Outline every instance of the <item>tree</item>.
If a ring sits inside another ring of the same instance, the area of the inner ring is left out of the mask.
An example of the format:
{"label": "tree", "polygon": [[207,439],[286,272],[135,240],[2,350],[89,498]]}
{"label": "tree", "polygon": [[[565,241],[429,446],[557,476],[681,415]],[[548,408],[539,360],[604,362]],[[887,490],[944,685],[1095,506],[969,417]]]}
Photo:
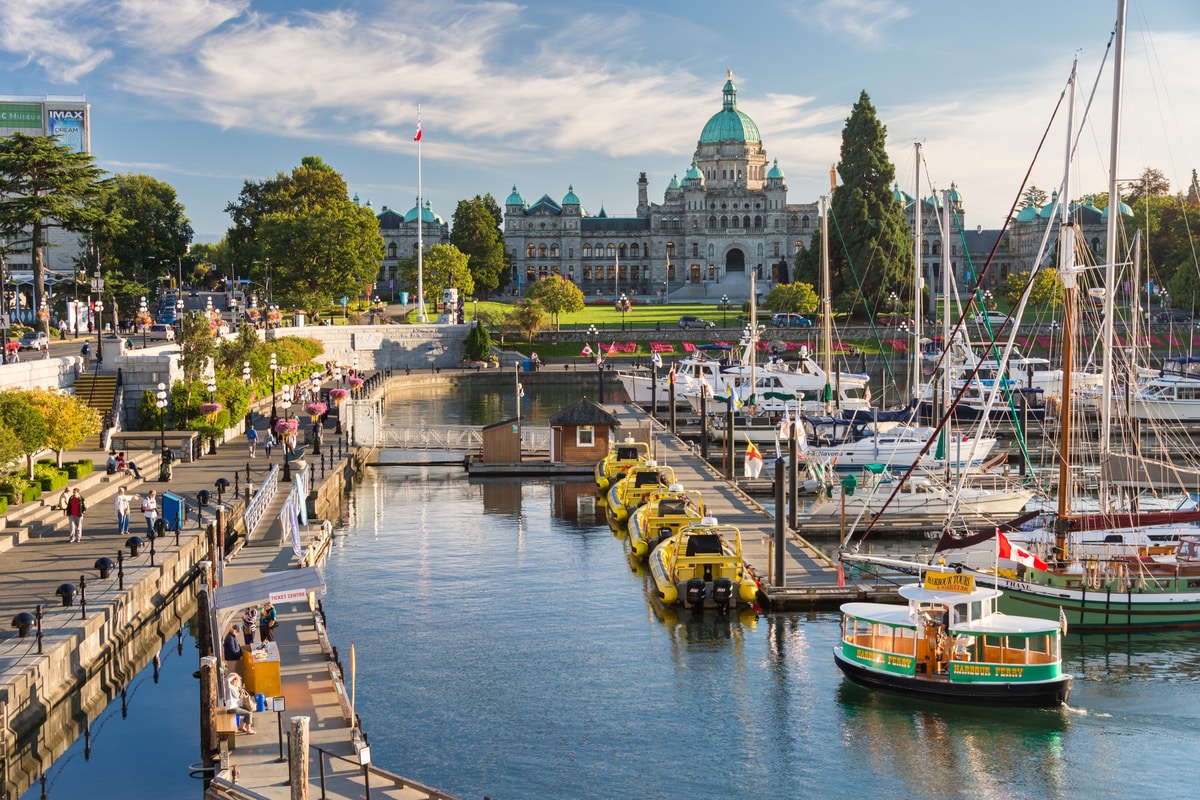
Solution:
{"label": "tree", "polygon": [[1037,208],[1041,208],[1046,204],[1048,197],[1046,191],[1039,188],[1034,185],[1030,185],[1022,195],[1025,201],[1025,205],[1030,205]]}
{"label": "tree", "polygon": [[[104,231],[107,235],[122,228],[125,220],[118,214],[104,210],[102,201],[111,187],[89,153],[83,153],[61,144],[55,138],[15,133],[0,139],[0,237],[6,238],[15,249],[31,253],[34,288],[33,306],[40,307],[46,297],[44,253],[51,229],[57,227],[74,232]],[[49,318],[43,321],[44,332],[49,333]]]}
{"label": "tree", "polygon": [[545,325],[545,311],[536,300],[528,298],[514,305],[512,313],[507,318],[507,322],[512,325],[514,329],[523,332],[526,337],[527,342],[532,343],[532,338]]}
{"label": "tree", "polygon": [[475,318],[480,323],[493,329],[499,334],[501,347],[505,344],[505,336],[513,330],[520,330],[510,323],[511,311],[504,306],[491,311],[479,308]]}
{"label": "tree", "polygon": [[63,453],[76,447],[88,437],[99,432],[101,428],[101,420],[96,410],[91,408],[77,396],[44,389],[33,389],[30,395],[31,402],[48,422],[45,445],[56,452],[56,463],[61,469]]}
{"label": "tree", "polygon": [[793,283],[776,285],[765,297],[762,305],[764,309],[777,312],[790,312],[804,314],[814,312],[818,308],[819,299],[812,285],[807,283],[795,282]]}
{"label": "tree", "polygon": [[838,171],[843,182],[833,191],[829,232],[831,243],[841,243],[838,247],[829,247],[831,279],[830,295],[839,309],[852,311],[862,307],[863,299],[882,296],[891,291],[907,296],[912,293],[914,277],[911,231],[905,219],[903,206],[894,199],[892,186],[896,174],[886,152],[886,128],[878,120],[868,94],[863,90],[844,126]]}
{"label": "tree", "polygon": [[[1033,284],[1029,292],[1029,304],[1049,308],[1060,306],[1064,296],[1064,286],[1056,269],[1049,267],[1039,269],[1033,279]],[[1010,308],[1015,309],[1029,282],[1031,273],[1027,270],[1008,275],[995,294],[1006,301]]]}
{"label": "tree", "polygon": [[491,346],[490,336],[482,321],[476,320],[464,342],[465,357],[469,360],[478,361],[486,360],[490,354]]}
{"label": "tree", "polygon": [[553,316],[556,330],[559,326],[560,313],[574,313],[584,309],[584,297],[582,291],[572,282],[558,275],[551,275],[536,281],[527,291],[527,298],[534,300],[547,312]]}
{"label": "tree", "polygon": [[315,318],[338,297],[345,295],[356,298],[362,294],[378,273],[386,249],[376,218],[369,208],[361,207],[344,197],[336,197],[317,206],[270,214],[260,220],[256,237],[264,262],[269,260],[274,276],[273,295],[280,303],[305,310]]}
{"label": "tree", "polygon": [[180,329],[178,340],[181,352],[179,363],[184,373],[185,387],[173,386],[172,406],[178,411],[182,411],[182,415],[177,414],[176,420],[191,418],[192,387],[201,377],[216,349],[215,338],[211,324],[204,312],[192,311],[185,314],[180,323]]}
{"label": "tree", "polygon": [[217,344],[215,362],[218,373],[233,376],[240,380],[245,362],[250,361],[254,353],[260,346],[258,335],[253,325],[244,322],[239,325],[236,338],[232,340],[223,340]]}
{"label": "tree", "polygon": [[19,444],[18,454],[27,458],[27,476],[32,478],[33,456],[46,448],[49,434],[47,420],[35,404],[30,392],[22,390],[0,391],[0,422],[14,433]]}
{"label": "tree", "polygon": [[[469,295],[474,292],[474,281],[468,267],[468,257],[452,244],[435,244],[426,251],[422,260],[422,286],[426,296],[441,299],[446,288],[458,288],[461,297]],[[409,286],[416,287],[418,283],[417,276],[417,261],[415,257],[401,261],[400,270],[402,280]]]}
{"label": "tree", "polygon": [[1139,181],[1126,183],[1124,187],[1128,192],[1127,201],[1131,204],[1144,199],[1165,196],[1170,192],[1170,182],[1160,170],[1147,166],[1142,172]]}
{"label": "tree", "polygon": [[194,232],[173,186],[147,175],[126,173],[114,176],[112,192],[105,197],[101,207],[111,216],[119,216],[128,222],[122,229],[105,233],[95,239],[105,268],[106,294],[109,289],[108,282],[118,277],[143,288],[140,294],[153,293],[157,277],[161,275],[177,279]]}
{"label": "tree", "polygon": [[468,256],[468,267],[475,282],[475,291],[479,297],[484,298],[500,286],[507,267],[503,235],[499,227],[500,219],[493,216],[485,199],[478,195],[470,201],[464,200],[459,202],[453,216],[453,226],[450,237],[451,243]]}

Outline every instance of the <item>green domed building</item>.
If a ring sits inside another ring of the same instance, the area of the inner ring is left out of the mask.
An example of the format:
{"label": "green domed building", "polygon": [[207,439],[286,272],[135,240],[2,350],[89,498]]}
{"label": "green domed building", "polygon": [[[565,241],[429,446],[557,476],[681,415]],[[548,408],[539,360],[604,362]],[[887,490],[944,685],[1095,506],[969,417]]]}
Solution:
{"label": "green domed building", "polygon": [[757,124],[737,106],[737,90],[730,73],[722,89],[721,108],[704,124],[688,170],[671,177],[661,203],[649,202],[649,180],[644,172],[638,177],[635,213],[629,217],[604,212],[590,215],[571,186],[560,203],[547,194],[529,205],[515,187],[505,203],[505,237],[518,277],[520,291],[542,276],[561,275],[575,282],[589,297],[627,294],[658,299],[665,290],[673,299],[728,296],[742,301],[749,296],[751,272],[757,276],[759,293],[766,293],[774,281],[788,282],[796,249],[806,247],[818,226],[818,210],[815,204],[788,204],[785,174],[777,161],[769,162]]}

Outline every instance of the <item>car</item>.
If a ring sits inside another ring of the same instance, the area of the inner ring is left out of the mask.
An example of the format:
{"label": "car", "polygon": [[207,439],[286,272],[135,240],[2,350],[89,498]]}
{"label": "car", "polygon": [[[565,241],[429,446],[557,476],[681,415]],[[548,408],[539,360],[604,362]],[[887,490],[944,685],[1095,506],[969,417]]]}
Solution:
{"label": "car", "polygon": [[1007,324],[1010,318],[1009,315],[1003,312],[992,310],[978,315],[974,318],[974,322],[979,325],[988,324],[994,326]]}
{"label": "car", "polygon": [[678,323],[679,328],[685,330],[689,330],[693,328],[711,329],[715,327],[715,323],[696,316],[685,315],[680,317]]}
{"label": "car", "polygon": [[29,331],[24,334],[19,341],[18,350],[37,350],[39,351],[48,349],[49,344],[49,340],[47,336],[44,332]]}
{"label": "car", "polygon": [[813,322],[808,318],[796,313],[778,313],[771,315],[770,324],[775,327],[798,328],[809,328],[813,327]]}
{"label": "car", "polygon": [[194,298],[195,298],[199,297],[199,293],[197,290],[193,289],[189,291],[189,297]]}
{"label": "car", "polygon": [[1165,311],[1155,314],[1154,321],[1160,323],[1183,324],[1188,324],[1192,322],[1190,313],[1179,311]]}
{"label": "car", "polygon": [[171,326],[164,324],[151,324],[145,328],[145,334],[148,339],[153,340],[175,341],[175,331]]}

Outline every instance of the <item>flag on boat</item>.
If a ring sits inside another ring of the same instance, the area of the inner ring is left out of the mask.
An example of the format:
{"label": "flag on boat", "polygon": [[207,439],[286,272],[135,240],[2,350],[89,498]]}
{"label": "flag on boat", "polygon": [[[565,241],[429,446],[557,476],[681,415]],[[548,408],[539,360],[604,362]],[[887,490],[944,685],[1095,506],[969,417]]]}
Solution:
{"label": "flag on boat", "polygon": [[589,344],[585,343],[581,355],[583,357],[589,357],[593,355],[593,352]]}
{"label": "flag on boat", "polygon": [[413,136],[414,141],[421,141],[422,137],[422,128],[420,106],[418,106],[418,115],[417,120],[416,131],[414,137]]}
{"label": "flag on boat", "polygon": [[872,395],[870,387],[868,386],[865,391],[864,395],[864,399],[867,404],[870,404],[872,399]]}
{"label": "flag on boat", "polygon": [[1068,624],[1065,612],[1061,604],[1058,609],[1060,626],[1063,635],[1066,635],[1068,631]]}
{"label": "flag on boat", "polygon": [[608,357],[612,358],[616,356],[618,351],[616,345],[615,340],[609,346],[607,353]]}
{"label": "flag on boat", "polygon": [[740,409],[743,405],[736,393],[736,392],[732,383],[729,384],[728,391],[728,395],[725,401],[735,410]]}
{"label": "flag on boat", "polygon": [[777,461],[783,457],[781,449],[779,436],[777,432],[774,437],[775,457]]}
{"label": "flag on boat", "polygon": [[655,368],[661,368],[663,364],[661,356],[657,351],[652,354],[651,361]]}
{"label": "flag on boat", "polygon": [[701,381],[702,384],[701,389],[705,397],[711,398],[715,398],[715,392],[712,386],[709,382],[707,378],[702,378]]}
{"label": "flag on boat", "polygon": [[667,379],[668,385],[671,386],[675,385],[676,381],[676,371],[674,363],[671,369],[668,374]]}
{"label": "flag on boat", "polygon": [[800,458],[804,458],[808,450],[808,444],[805,429],[798,414],[794,425],[797,441],[797,450]]}
{"label": "flag on boat", "polygon": [[1008,559],[1032,568],[1043,570],[1049,569],[1047,563],[1029,552],[1016,545],[1013,545],[1003,533],[997,530],[996,534],[998,543],[998,557],[1002,559]]}
{"label": "flag on boat", "polygon": [[790,435],[790,430],[791,422],[788,409],[785,407],[783,414],[781,418],[778,438],[788,439]]}
{"label": "flag on boat", "polygon": [[759,476],[763,466],[763,460],[760,452],[753,442],[747,439],[747,445],[745,453],[744,466],[744,474],[746,478],[755,479]]}

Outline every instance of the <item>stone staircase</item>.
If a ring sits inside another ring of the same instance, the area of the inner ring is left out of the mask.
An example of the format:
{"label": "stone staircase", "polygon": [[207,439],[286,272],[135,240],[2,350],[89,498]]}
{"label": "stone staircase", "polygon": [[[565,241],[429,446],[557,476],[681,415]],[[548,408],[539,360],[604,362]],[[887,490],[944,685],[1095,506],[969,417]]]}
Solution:
{"label": "stone staircase", "polygon": [[[73,387],[74,394],[103,417],[112,410],[117,388],[117,375],[90,373],[76,377]],[[102,450],[101,434],[97,433],[87,438],[76,447],[81,450]],[[103,467],[102,462],[97,462],[99,466]]]}

